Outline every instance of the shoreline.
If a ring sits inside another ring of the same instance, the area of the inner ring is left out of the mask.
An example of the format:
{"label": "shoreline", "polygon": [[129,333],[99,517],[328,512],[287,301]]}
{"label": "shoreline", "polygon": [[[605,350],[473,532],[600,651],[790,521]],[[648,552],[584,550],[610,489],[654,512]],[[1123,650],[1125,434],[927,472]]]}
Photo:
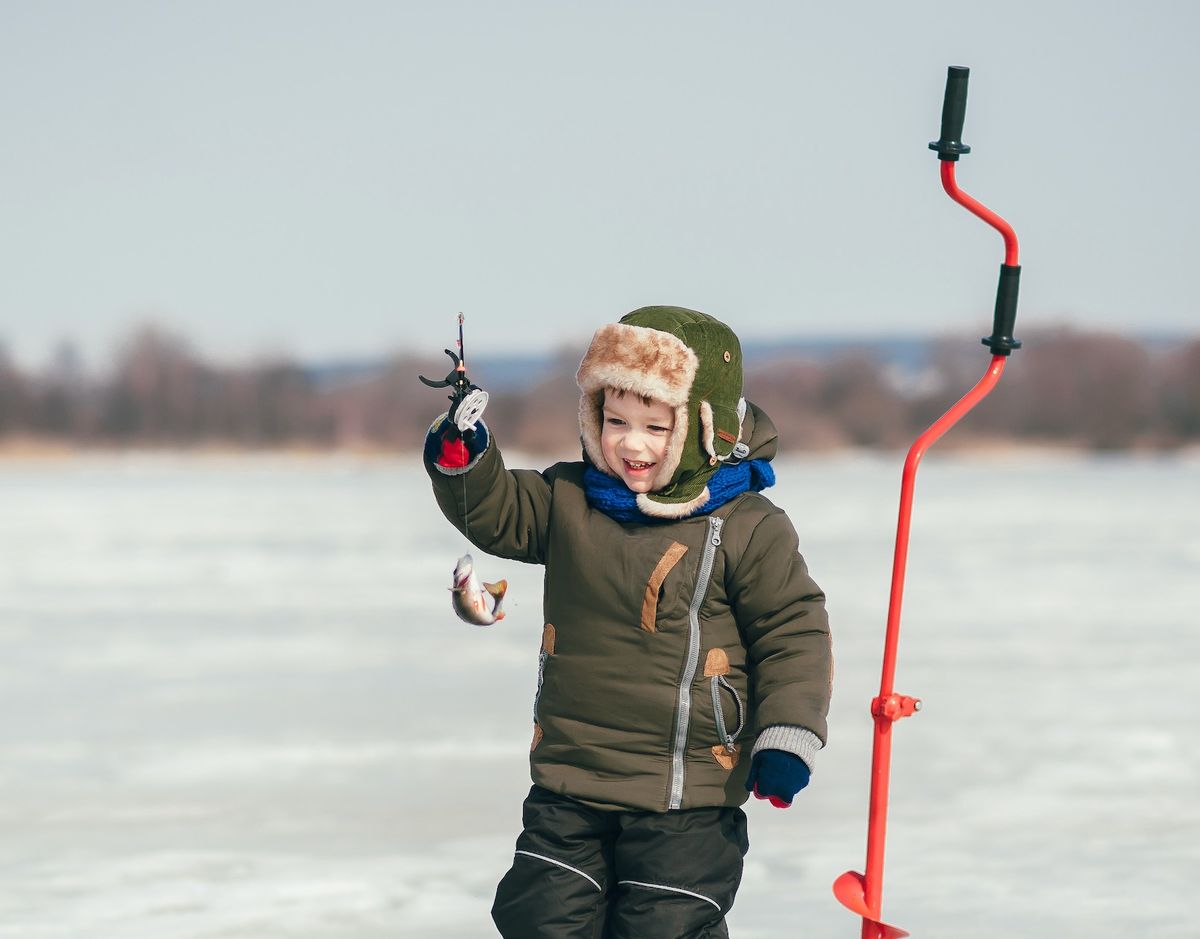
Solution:
{"label": "shoreline", "polygon": [[[59,463],[129,458],[180,460],[229,460],[246,461],[287,459],[317,462],[352,459],[367,462],[405,461],[418,458],[419,446],[395,449],[369,443],[329,447],[301,445],[269,446],[245,446],[225,442],[199,443],[192,445],[85,445],[54,438],[0,438],[0,464]],[[1023,442],[1017,439],[980,437],[953,441],[942,440],[925,454],[923,460],[944,458],[1002,460],[1015,457],[1044,459],[1129,457],[1180,460],[1200,460],[1200,442],[1171,448],[1142,445],[1116,450],[1099,450],[1076,443]],[[805,450],[782,447],[776,460],[808,459],[823,460],[856,456],[903,460],[908,448],[835,446]],[[578,452],[533,453],[511,448],[508,452],[514,460],[534,466],[579,459]]]}

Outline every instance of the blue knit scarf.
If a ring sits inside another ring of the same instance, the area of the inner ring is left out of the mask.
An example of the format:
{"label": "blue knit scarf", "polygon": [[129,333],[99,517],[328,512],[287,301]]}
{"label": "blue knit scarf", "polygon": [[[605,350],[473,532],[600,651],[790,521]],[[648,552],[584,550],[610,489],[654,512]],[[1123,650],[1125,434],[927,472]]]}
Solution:
{"label": "blue knit scarf", "polygon": [[[775,484],[775,475],[773,469],[767,460],[752,460],[736,464],[723,466],[708,480],[710,499],[690,514],[694,516],[711,512],[746,491],[760,491]],[[674,520],[645,515],[637,506],[637,494],[630,490],[621,480],[603,473],[589,465],[585,468],[584,481],[586,496],[589,505],[619,522],[660,523]]]}

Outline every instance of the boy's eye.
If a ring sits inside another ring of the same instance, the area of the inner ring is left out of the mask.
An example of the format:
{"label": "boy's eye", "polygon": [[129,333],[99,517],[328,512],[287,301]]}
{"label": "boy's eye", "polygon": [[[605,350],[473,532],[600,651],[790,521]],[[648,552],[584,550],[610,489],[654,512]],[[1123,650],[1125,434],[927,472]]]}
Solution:
{"label": "boy's eye", "polygon": [[671,428],[666,427],[658,425],[649,425],[649,429],[653,432],[658,433],[666,433],[670,432]]}
{"label": "boy's eye", "polygon": [[613,426],[620,426],[624,424],[624,421],[614,417],[606,417],[606,423]]}

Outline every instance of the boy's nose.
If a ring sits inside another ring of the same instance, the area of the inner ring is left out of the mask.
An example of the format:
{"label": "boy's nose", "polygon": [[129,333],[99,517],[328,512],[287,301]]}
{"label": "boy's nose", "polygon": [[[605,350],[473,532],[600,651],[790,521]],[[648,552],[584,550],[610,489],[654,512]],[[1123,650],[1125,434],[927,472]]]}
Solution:
{"label": "boy's nose", "polygon": [[631,431],[624,436],[622,440],[622,449],[627,452],[633,454],[641,453],[645,448],[644,437],[635,431]]}

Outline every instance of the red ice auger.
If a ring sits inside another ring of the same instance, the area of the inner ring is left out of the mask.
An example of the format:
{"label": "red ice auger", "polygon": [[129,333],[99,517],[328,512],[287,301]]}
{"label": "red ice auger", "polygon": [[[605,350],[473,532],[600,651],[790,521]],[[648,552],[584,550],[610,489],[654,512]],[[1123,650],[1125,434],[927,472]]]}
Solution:
{"label": "red ice auger", "polygon": [[915,478],[918,465],[924,453],[989,393],[998,382],[1010,353],[1021,345],[1012,335],[1015,320],[1019,281],[1018,242],[1010,224],[958,188],[955,178],[955,165],[960,156],[971,151],[961,140],[966,104],[969,68],[951,65],[948,70],[942,116],[940,139],[928,145],[939,154],[942,186],[950,197],[1000,232],[1005,242],[1005,258],[1000,270],[992,335],[981,341],[992,350],[991,362],[981,381],[916,439],[909,451],[903,470],[899,513],[880,688],[870,707],[874,726],[866,863],[865,874],[847,870],[833,884],[834,894],[843,905],[863,919],[861,939],[896,939],[909,935],[905,930],[881,922],[881,903],[891,750],[891,734],[894,723],[920,709],[920,700],[894,692],[895,669]]}

